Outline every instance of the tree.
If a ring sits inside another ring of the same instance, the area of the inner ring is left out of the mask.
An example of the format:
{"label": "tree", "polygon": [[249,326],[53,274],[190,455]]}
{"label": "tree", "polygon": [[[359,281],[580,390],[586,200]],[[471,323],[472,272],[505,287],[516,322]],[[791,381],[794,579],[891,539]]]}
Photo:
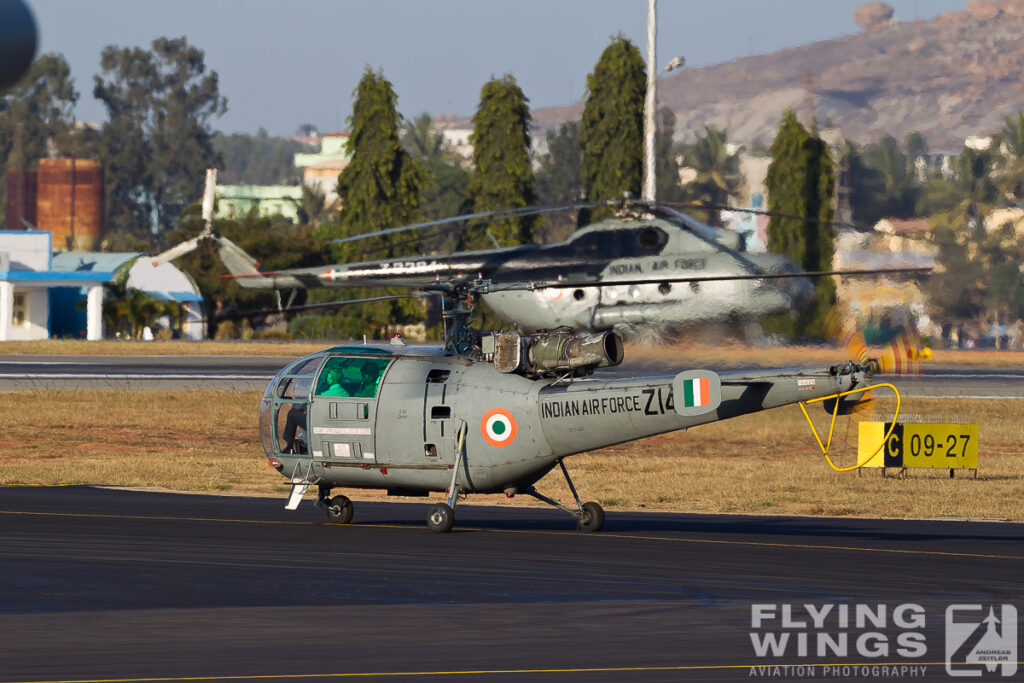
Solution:
{"label": "tree", "polygon": [[206,72],[203,51],[192,46],[183,38],[158,38],[152,42],[151,49],[106,47],[101,55],[101,67],[106,78],[95,77],[94,95],[107,108],[108,118],[102,129],[108,226],[114,230],[162,241],[163,233],[174,226],[181,210],[201,193],[206,168],[222,165],[213,147],[210,119],[226,112],[226,101],[219,93],[217,72]]}
{"label": "tree", "polygon": [[[806,271],[831,270],[833,258],[833,242],[831,224],[833,216],[832,199],[834,192],[834,167],[827,145],[819,138],[810,134],[798,121],[791,108],[784,115],[778,132],[770,148],[772,158],[765,181],[770,213],[804,217],[800,219],[782,218],[776,214],[770,218],[768,228],[768,248],[770,252],[785,255]],[[835,301],[835,284],[831,278],[819,278],[815,284],[815,304],[800,313],[791,332],[820,339],[825,333],[825,320]]]}
{"label": "tree", "polygon": [[49,156],[49,147],[54,147],[58,153],[72,152],[73,108],[79,96],[75,89],[69,66],[61,54],[44,54],[34,62],[28,72],[15,87],[0,97],[0,216],[6,206],[6,184],[3,180],[3,172],[13,169],[28,170],[34,169],[39,159]]}
{"label": "tree", "polygon": [[[587,77],[587,92],[581,124],[580,137],[583,157],[582,174],[586,198],[593,201],[620,199],[625,191],[640,196],[643,162],[643,113],[646,88],[646,70],[639,50],[620,33],[603,52],[594,69]],[[581,226],[609,214],[608,210],[580,211]]]}
{"label": "tree", "polygon": [[1013,203],[1020,203],[1024,193],[1024,112],[1017,110],[1016,117],[1008,116],[1004,117],[1004,127],[997,135],[993,144],[1000,152],[1000,161],[997,176],[999,188],[1006,197]]}
{"label": "tree", "polygon": [[675,134],[676,120],[675,114],[668,107],[662,107],[657,111],[655,145],[656,197],[659,202],[671,203],[686,202],[687,198],[686,194],[680,183],[680,169],[679,160],[681,149],[674,139]]}
{"label": "tree", "polygon": [[[556,130],[546,131],[547,153],[540,157],[537,171],[535,176],[538,201],[543,205],[569,205],[583,200],[584,192],[582,178],[582,158],[579,135],[580,127],[579,122],[574,121],[560,124]],[[547,242],[560,240],[566,238],[576,226],[576,219],[570,215],[559,213],[547,214],[545,222],[546,228],[543,241]]]}
{"label": "tree", "polygon": [[[368,66],[354,92],[353,112],[349,119],[352,160],[339,176],[337,190],[342,202],[338,223],[322,227],[318,234],[327,239],[350,237],[416,222],[420,219],[420,189],[429,179],[425,169],[403,149],[399,136],[399,115],[396,108],[397,97],[391,84],[380,71],[375,73]],[[332,329],[336,335],[354,338],[366,333],[385,338],[397,327],[420,321],[423,317],[422,307],[409,301],[390,301],[346,307],[343,316],[333,316],[330,321],[333,326],[319,328],[325,333]],[[378,237],[356,242],[330,245],[330,257],[343,262],[359,260],[371,254],[376,258],[389,258],[401,255],[400,246],[413,253],[419,250],[417,241],[402,234],[392,237]],[[380,295],[381,291],[347,290],[341,296],[349,299]],[[324,301],[326,293],[318,292],[310,298]]]}
{"label": "tree", "polygon": [[1024,242],[1018,238],[1011,225],[999,226],[991,232],[972,228],[970,224],[971,217],[965,204],[958,209],[933,216],[933,240],[938,249],[937,259],[938,268],[924,283],[930,302],[944,314],[954,319],[974,319],[980,322],[1006,322],[1024,316],[1024,282],[1019,265],[1024,259]]}
{"label": "tree", "polygon": [[119,338],[130,339],[141,339],[145,327],[152,327],[160,318],[167,316],[174,320],[180,316],[181,308],[177,302],[163,300],[141,290],[127,286],[130,272],[139,257],[136,257],[119,266],[114,275],[113,282],[104,284],[105,294],[102,309],[102,316],[107,328]]}
{"label": "tree", "polygon": [[223,171],[218,174],[218,181],[224,184],[242,184],[265,185],[281,184],[296,185],[301,181],[301,175],[294,165],[294,154],[309,148],[300,142],[284,138],[271,137],[261,127],[255,135],[236,133],[228,135],[216,133],[213,140],[214,149],[223,161]]}
{"label": "tree", "polygon": [[[468,187],[474,212],[480,212],[525,207],[535,203],[536,197],[533,188],[533,173],[529,157],[530,143],[529,126],[531,119],[526,97],[512,75],[507,74],[500,79],[494,77],[482,87],[479,105],[473,119],[473,131],[469,137],[473,147],[473,170]],[[502,246],[513,246],[532,242],[536,216],[473,225],[463,233],[460,248],[485,248],[492,246],[487,232]]]}
{"label": "tree", "polygon": [[[462,160],[446,141],[442,132],[435,127],[429,114],[424,113],[403,125],[401,138],[403,146],[410,155],[424,167],[431,179],[421,186],[421,210],[425,218],[438,220],[451,217],[467,212],[470,208],[467,197],[470,174],[462,167]],[[449,249],[454,248],[457,242],[453,231],[441,229],[440,233],[446,237],[446,245]]]}
{"label": "tree", "polygon": [[[917,204],[921,191],[914,166],[914,159],[919,155],[908,146],[905,151],[893,137],[885,136],[879,142],[869,145],[864,152],[864,158],[868,166],[874,173],[877,180],[873,205],[877,208],[875,214],[870,216],[875,222],[883,217],[910,218],[916,215]],[[907,141],[919,148],[919,142],[909,137]]]}
{"label": "tree", "polygon": [[311,186],[303,184],[301,187],[301,196],[298,209],[299,216],[303,223],[311,226],[314,231],[319,230],[320,223],[325,214],[326,208],[326,194],[320,190],[320,185],[317,183]]}
{"label": "tree", "polygon": [[[428,178],[424,169],[402,147],[399,136],[399,115],[396,108],[397,97],[390,82],[379,71],[375,73],[367,67],[353,94],[355,99],[352,115],[348,119],[351,131],[349,142],[353,158],[339,176],[337,191],[342,200],[342,207],[333,237],[348,237],[381,230],[414,222],[420,218],[420,188]],[[394,257],[390,238],[377,238],[372,244],[382,246],[382,257]],[[338,256],[352,256],[343,249],[335,248],[333,253]]]}
{"label": "tree", "polygon": [[[687,201],[715,206],[729,205],[742,187],[743,179],[739,164],[739,155],[741,150],[729,151],[726,132],[712,125],[705,127],[705,134],[693,144],[684,148],[684,157],[686,165],[696,170],[696,178],[684,188]],[[708,224],[717,226],[721,225],[719,209],[706,210]]]}

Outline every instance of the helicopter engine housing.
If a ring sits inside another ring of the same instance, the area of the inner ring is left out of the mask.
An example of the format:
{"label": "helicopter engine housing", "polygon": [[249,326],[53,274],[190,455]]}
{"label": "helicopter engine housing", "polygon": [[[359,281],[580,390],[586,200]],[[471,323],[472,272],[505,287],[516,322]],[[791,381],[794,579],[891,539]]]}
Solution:
{"label": "helicopter engine housing", "polygon": [[549,376],[567,373],[583,374],[595,368],[616,366],[621,363],[624,355],[621,338],[613,331],[582,334],[576,334],[567,328],[526,335],[515,332],[494,333],[485,341],[484,354],[490,357],[496,369],[507,374],[515,373],[530,376]]}

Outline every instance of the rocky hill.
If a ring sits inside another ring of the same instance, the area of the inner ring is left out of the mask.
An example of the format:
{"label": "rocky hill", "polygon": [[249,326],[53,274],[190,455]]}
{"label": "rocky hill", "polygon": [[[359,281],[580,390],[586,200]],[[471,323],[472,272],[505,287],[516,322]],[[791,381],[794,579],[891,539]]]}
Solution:
{"label": "rocky hill", "polygon": [[[1001,128],[1004,116],[1024,107],[1024,0],[969,0],[964,11],[943,14],[930,20],[904,23],[888,21],[874,22],[862,33],[699,69],[685,69],[659,80],[659,105],[671,108],[677,116],[677,136],[691,140],[709,123],[727,130],[731,142],[770,144],[784,109],[794,107],[805,122],[812,102],[818,122],[838,127],[847,138],[866,144],[888,133],[901,140],[908,132],[921,131],[933,151],[959,151],[968,135],[988,135]],[[582,102],[569,106],[534,110],[533,115],[538,124],[549,125],[580,117]]]}

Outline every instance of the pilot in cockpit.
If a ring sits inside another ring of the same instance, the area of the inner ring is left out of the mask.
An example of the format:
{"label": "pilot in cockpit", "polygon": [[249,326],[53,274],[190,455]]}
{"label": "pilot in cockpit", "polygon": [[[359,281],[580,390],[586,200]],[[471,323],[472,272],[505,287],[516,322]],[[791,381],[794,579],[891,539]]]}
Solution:
{"label": "pilot in cockpit", "polygon": [[327,368],[325,372],[327,380],[321,383],[328,388],[322,390],[321,395],[328,396],[347,397],[351,395],[349,391],[341,384],[342,378],[342,368],[336,364]]}

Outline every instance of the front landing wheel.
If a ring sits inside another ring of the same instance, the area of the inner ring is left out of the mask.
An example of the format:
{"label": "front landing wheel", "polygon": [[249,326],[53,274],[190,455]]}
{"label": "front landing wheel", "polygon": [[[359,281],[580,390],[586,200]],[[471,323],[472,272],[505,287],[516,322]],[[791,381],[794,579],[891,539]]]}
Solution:
{"label": "front landing wheel", "polygon": [[427,523],[430,530],[439,533],[445,533],[451,530],[454,522],[454,511],[447,503],[438,503],[431,508],[428,515]]}
{"label": "front landing wheel", "polygon": [[343,495],[337,495],[332,498],[327,509],[329,520],[343,524],[348,524],[352,519],[354,511],[354,507],[350,499]]}
{"label": "front landing wheel", "polygon": [[577,522],[578,528],[582,531],[590,533],[599,531],[603,527],[604,519],[604,512],[602,507],[595,502],[587,502],[582,505],[582,513]]}

